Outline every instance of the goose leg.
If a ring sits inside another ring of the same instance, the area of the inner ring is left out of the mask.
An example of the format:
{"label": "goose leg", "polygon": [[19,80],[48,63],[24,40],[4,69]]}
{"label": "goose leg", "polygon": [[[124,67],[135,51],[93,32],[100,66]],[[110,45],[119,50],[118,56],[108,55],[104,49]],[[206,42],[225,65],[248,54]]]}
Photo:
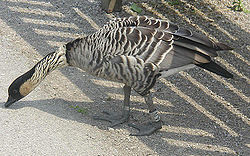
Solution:
{"label": "goose leg", "polygon": [[163,128],[162,127],[162,122],[159,115],[158,116],[158,112],[155,107],[154,107],[151,93],[150,93],[145,96],[144,97],[145,101],[148,106],[149,112],[151,117],[151,121],[148,122],[143,124],[137,125],[133,124],[129,124],[129,126],[134,128],[138,130],[139,130],[139,132],[134,134],[130,134],[130,135],[135,136],[141,136],[150,135],[159,129]]}
{"label": "goose leg", "polygon": [[131,87],[130,87],[126,85],[123,87],[124,95],[124,99],[123,110],[122,115],[114,114],[116,113],[111,113],[104,111],[103,114],[105,115],[97,116],[92,117],[96,120],[102,120],[107,121],[111,123],[110,127],[113,127],[120,124],[127,122],[129,120],[130,108],[130,101]]}

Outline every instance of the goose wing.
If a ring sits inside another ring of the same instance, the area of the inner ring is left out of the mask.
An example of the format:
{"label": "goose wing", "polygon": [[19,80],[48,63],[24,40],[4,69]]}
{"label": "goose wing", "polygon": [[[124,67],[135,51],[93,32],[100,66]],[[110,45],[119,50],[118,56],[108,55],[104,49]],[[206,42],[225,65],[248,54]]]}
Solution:
{"label": "goose wing", "polygon": [[[222,43],[218,43],[211,40],[207,37],[201,34],[199,34],[188,29],[182,28],[177,25],[167,21],[153,18],[149,18],[145,16],[136,16],[138,17],[120,18],[116,19],[112,21],[106,26],[105,25],[102,31],[110,32],[108,33],[113,35],[113,54],[116,55],[120,54],[125,55],[132,55],[136,57],[141,58],[146,63],[153,63],[159,66],[160,70],[163,71],[169,70],[193,64],[197,65],[213,72],[217,69],[210,69],[213,68],[223,69],[218,67],[218,65],[211,60],[211,57],[215,57],[218,56],[217,51],[224,50],[231,50],[232,48]],[[217,74],[218,74],[222,71],[218,71]]]}
{"label": "goose wing", "polygon": [[[190,31],[190,30],[181,28],[178,26],[167,21],[151,18],[144,16],[137,16],[139,17],[134,17],[118,19],[114,21],[110,22],[109,26],[111,25],[115,34],[113,45],[116,44],[115,41],[124,47],[123,54],[136,55],[141,58],[146,62],[150,62],[154,63],[158,65],[161,64],[162,68],[171,68],[168,63],[172,61],[173,67],[180,66],[187,64],[194,63],[208,63],[210,60],[210,56],[212,57],[217,56],[216,50],[221,49],[220,44],[217,44],[206,37]],[[109,30],[104,27],[104,30]]]}

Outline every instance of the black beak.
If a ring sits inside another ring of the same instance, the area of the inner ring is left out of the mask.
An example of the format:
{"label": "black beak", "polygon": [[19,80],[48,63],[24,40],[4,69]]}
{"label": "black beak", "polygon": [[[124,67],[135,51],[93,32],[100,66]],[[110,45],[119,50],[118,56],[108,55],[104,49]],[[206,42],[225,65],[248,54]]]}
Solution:
{"label": "black beak", "polygon": [[13,98],[10,96],[9,97],[7,101],[4,105],[6,108],[8,107],[17,101],[17,100]]}

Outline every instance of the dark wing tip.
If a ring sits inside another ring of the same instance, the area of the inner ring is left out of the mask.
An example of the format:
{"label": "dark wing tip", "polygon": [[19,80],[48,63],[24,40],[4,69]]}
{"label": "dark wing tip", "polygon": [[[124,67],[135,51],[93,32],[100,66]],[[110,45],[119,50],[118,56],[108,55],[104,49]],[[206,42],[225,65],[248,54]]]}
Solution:
{"label": "dark wing tip", "polygon": [[229,78],[233,79],[234,78],[233,74],[229,73],[225,74],[224,78],[225,76],[225,78]]}
{"label": "dark wing tip", "polygon": [[233,74],[232,74],[222,67],[216,63],[212,61],[211,62],[202,64],[195,64],[200,67],[216,74],[222,76],[226,78],[233,78]]}
{"label": "dark wing tip", "polygon": [[225,44],[221,43],[216,43],[216,44],[218,48],[218,50],[233,50],[233,48]]}

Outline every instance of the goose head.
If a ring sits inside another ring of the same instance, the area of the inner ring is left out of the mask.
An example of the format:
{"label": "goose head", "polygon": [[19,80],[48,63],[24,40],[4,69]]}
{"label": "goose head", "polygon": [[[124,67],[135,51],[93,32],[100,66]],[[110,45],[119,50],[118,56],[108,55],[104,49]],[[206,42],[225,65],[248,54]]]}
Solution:
{"label": "goose head", "polygon": [[34,83],[32,83],[31,78],[34,72],[34,69],[31,69],[31,70],[20,76],[12,82],[8,89],[8,99],[6,103],[4,105],[5,107],[9,107],[9,106],[23,98],[31,92],[35,87]]}

